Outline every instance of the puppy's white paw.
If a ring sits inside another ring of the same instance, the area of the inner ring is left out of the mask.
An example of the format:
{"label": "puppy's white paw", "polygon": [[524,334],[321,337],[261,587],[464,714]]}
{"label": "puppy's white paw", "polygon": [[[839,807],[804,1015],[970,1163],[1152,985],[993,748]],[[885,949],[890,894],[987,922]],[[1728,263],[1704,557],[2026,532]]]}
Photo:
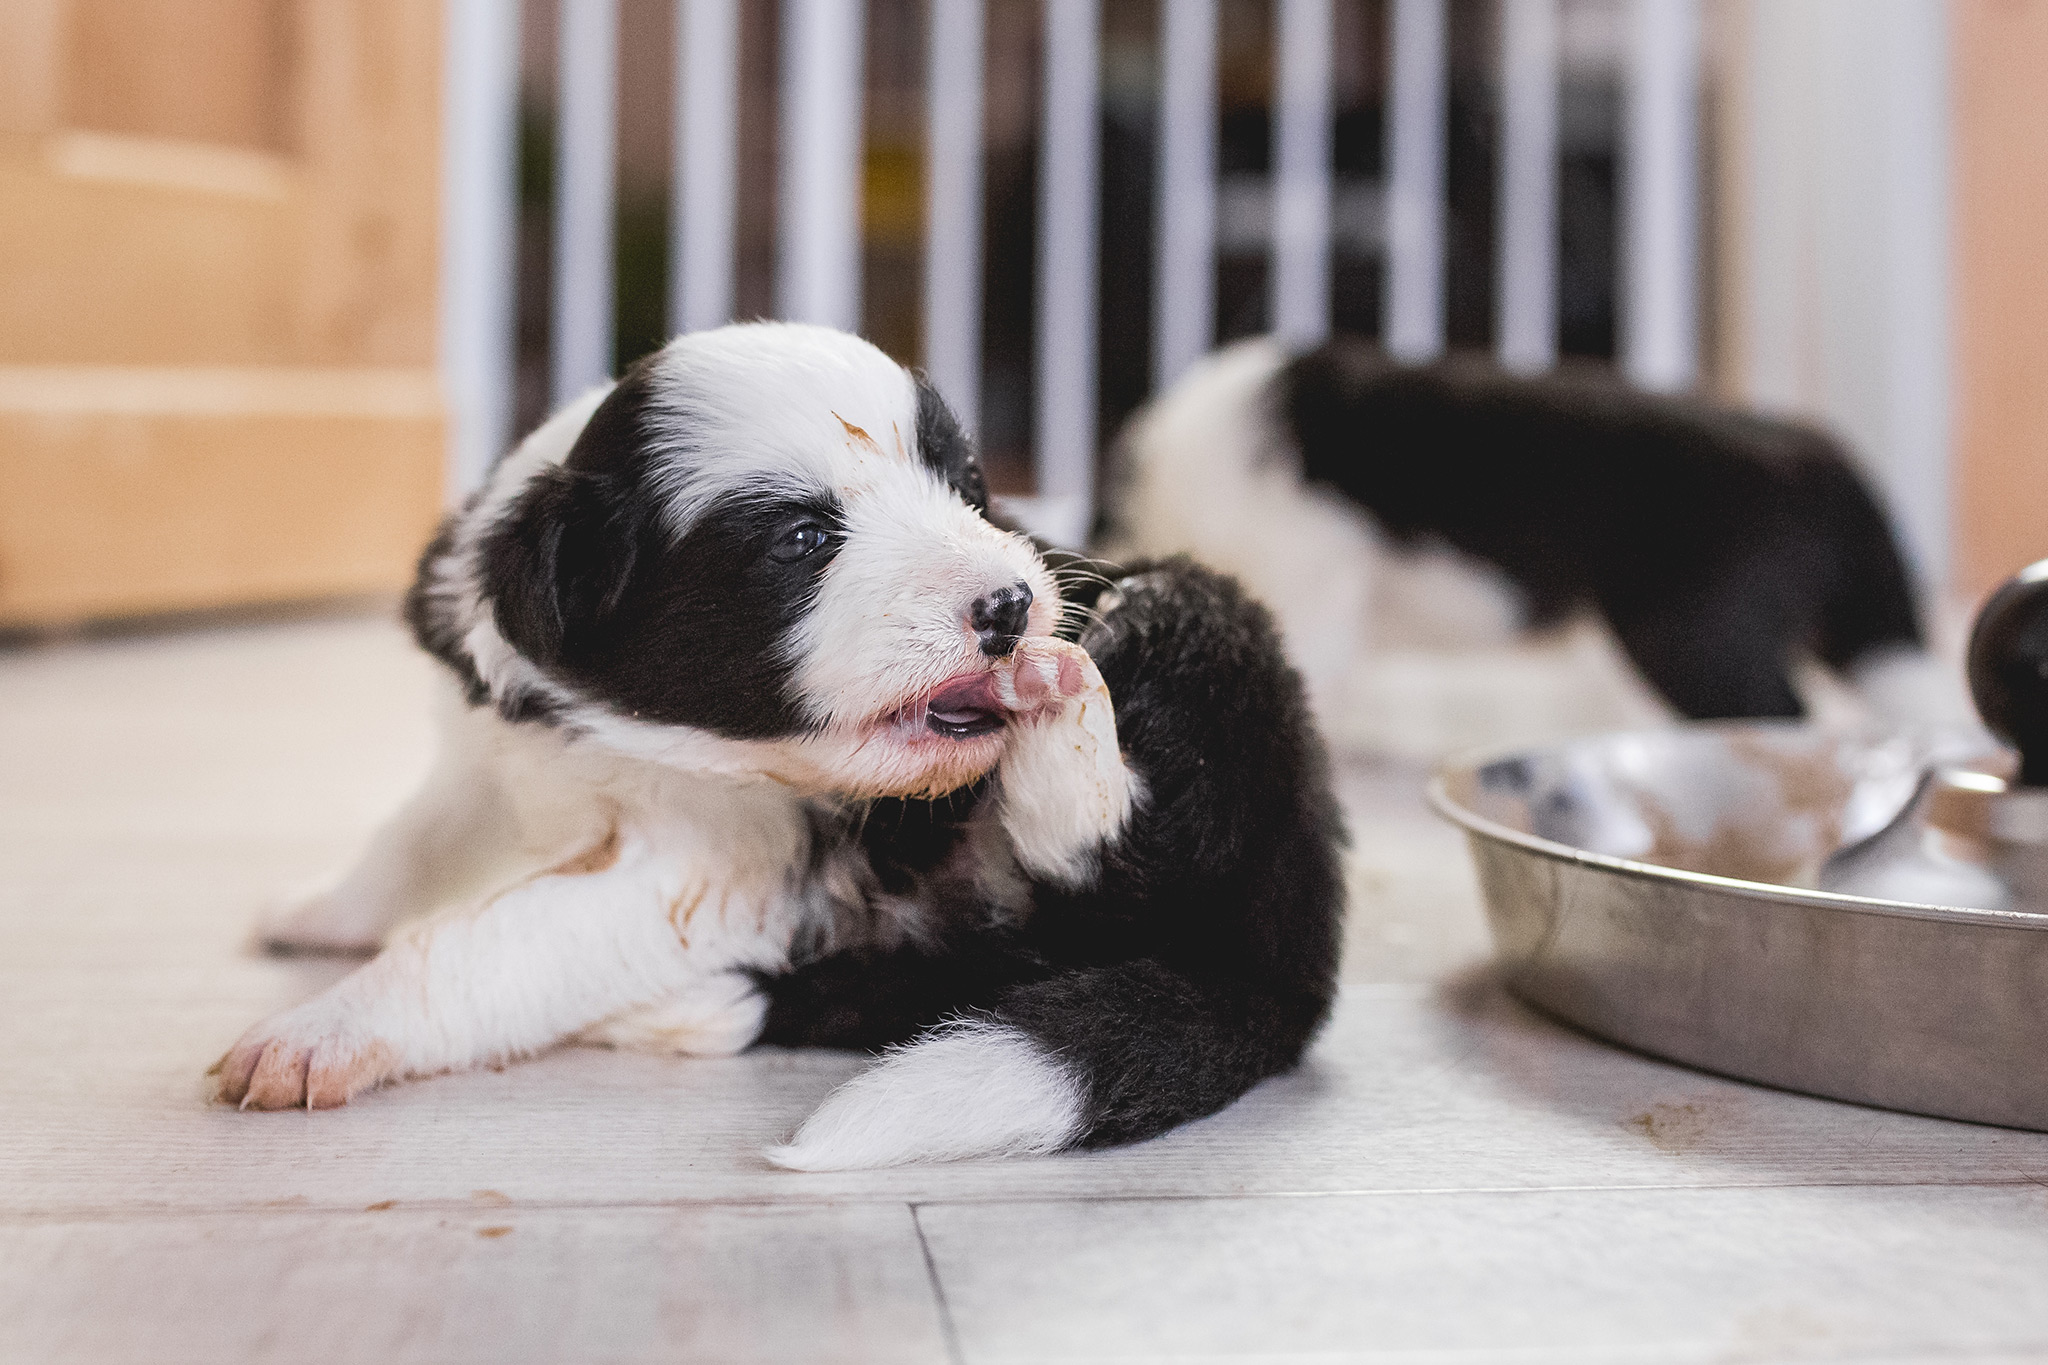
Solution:
{"label": "puppy's white paw", "polygon": [[383,918],[329,889],[284,898],[264,910],[259,916],[255,935],[257,944],[266,951],[281,955],[322,955],[367,956],[377,951],[384,930]]}
{"label": "puppy's white paw", "polygon": [[998,693],[1018,715],[999,770],[1001,820],[1020,861],[1029,872],[1063,885],[1079,884],[1092,874],[1100,849],[1118,837],[1136,797],[1136,781],[1122,761],[1110,692],[1092,658],[1077,644],[1034,636],[1021,642],[998,681]]}
{"label": "puppy's white paw", "polygon": [[1010,655],[993,672],[996,695],[1001,704],[1020,718],[1041,716],[1062,710],[1067,702],[1099,687],[1106,702],[1107,692],[1092,659],[1079,645],[1053,637],[1027,637],[1019,641]]}
{"label": "puppy's white paw", "polygon": [[217,1099],[246,1109],[331,1108],[345,1104],[351,1097],[396,1075],[399,1062],[398,1048],[378,1034],[343,1001],[325,995],[263,1021],[244,1035],[212,1069],[218,1078]]}

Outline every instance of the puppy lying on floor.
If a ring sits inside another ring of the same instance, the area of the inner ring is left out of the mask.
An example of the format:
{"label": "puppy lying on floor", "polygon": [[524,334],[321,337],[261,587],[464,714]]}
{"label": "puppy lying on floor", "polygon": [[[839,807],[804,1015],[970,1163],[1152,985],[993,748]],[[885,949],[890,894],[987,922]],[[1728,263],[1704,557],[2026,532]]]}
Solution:
{"label": "puppy lying on floor", "polygon": [[1340,830],[1319,741],[1265,614],[1228,580],[1178,559],[1108,582],[1070,566],[1063,583],[1028,540],[990,524],[979,462],[937,393],[863,341],[816,327],[756,323],[685,336],[551,419],[520,446],[427,551],[408,611],[419,642],[448,668],[451,712],[439,766],[342,882],[266,927],[276,947],[383,951],[319,997],[253,1027],[218,1064],[220,1098],[252,1108],[331,1107],[378,1083],[519,1057],[571,1038],[713,1055],[767,1042],[898,1049],[833,1095],[771,1159],[794,1169],[829,1169],[1133,1142],[1225,1106],[1260,1079],[1294,1065],[1329,1009],[1338,947]]}
{"label": "puppy lying on floor", "polygon": [[[1363,716],[1391,741],[1456,728],[1425,712],[1444,691],[1377,689],[1366,706],[1353,685],[1397,652],[1483,655],[1547,628],[1590,616],[1606,628],[1627,664],[1599,667],[1614,649],[1577,651],[1591,667],[1570,695],[1641,695],[1632,670],[1679,715],[1691,718],[1799,717],[1807,707],[1795,674],[1809,657],[1840,673],[1887,722],[1969,726],[1959,673],[1930,660],[1909,576],[1888,520],[1839,445],[1817,430],[1698,402],[1653,396],[1584,376],[1517,377],[1470,358],[1403,367],[1356,339],[1339,339],[1297,355],[1263,339],[1219,351],[1134,418],[1122,439],[1108,506],[1109,553],[1189,553],[1236,576],[1278,615],[1288,649],[1327,720],[1348,725]],[[1468,725],[1495,709],[1464,694]],[[1482,736],[1445,734],[1447,748],[1479,741]],[[1527,663],[1505,674],[1527,682]]]}

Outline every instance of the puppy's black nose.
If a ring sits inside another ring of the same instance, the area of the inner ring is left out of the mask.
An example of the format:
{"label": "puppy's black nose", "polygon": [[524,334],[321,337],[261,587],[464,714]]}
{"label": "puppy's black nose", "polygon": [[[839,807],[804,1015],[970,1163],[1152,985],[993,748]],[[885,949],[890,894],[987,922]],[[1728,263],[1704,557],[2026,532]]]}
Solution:
{"label": "puppy's black nose", "polygon": [[1026,627],[1033,594],[1027,582],[1019,581],[1014,584],[997,590],[975,601],[970,608],[969,618],[971,626],[979,637],[979,646],[982,652],[993,657],[1002,657],[1012,652]]}

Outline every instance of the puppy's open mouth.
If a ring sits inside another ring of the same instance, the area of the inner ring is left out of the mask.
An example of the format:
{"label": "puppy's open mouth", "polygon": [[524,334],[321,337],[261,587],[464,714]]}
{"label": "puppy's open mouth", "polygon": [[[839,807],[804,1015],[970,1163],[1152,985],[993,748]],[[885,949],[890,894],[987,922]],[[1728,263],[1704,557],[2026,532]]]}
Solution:
{"label": "puppy's open mouth", "polygon": [[925,701],[926,727],[934,733],[954,739],[966,739],[985,735],[1001,729],[1008,715],[997,699],[993,673],[976,673],[954,678],[941,685]]}

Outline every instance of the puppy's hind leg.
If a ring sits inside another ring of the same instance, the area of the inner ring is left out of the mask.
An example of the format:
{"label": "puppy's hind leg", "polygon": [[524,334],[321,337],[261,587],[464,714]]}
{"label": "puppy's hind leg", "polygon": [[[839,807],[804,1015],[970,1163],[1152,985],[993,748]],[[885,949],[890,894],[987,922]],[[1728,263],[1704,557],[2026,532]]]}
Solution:
{"label": "puppy's hind leg", "polygon": [[518,836],[517,815],[503,792],[475,720],[463,717],[446,727],[441,755],[420,789],[376,831],[352,867],[332,885],[281,901],[259,918],[257,941],[274,953],[368,954],[375,952],[394,924],[480,890],[486,875],[514,848]]}

